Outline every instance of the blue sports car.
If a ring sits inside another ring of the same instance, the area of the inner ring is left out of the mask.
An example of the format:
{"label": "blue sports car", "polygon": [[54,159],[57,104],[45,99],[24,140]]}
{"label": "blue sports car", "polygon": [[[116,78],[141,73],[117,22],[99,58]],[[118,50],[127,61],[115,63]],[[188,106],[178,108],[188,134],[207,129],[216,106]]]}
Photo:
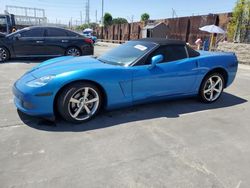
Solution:
{"label": "blue sports car", "polygon": [[172,98],[192,96],[199,96],[202,101],[208,103],[215,102],[221,95],[223,89],[229,86],[235,78],[238,66],[238,62],[236,56],[232,53],[212,52],[196,51],[192,49],[184,42],[176,40],[156,39],[141,39],[128,42],[97,58],[91,57],[71,57],[67,56],[48,60],[35,67],[26,73],[14,84],[13,89],[15,105],[18,109],[26,114],[51,118],[58,114],[68,121],[77,123],[86,121],[92,118],[103,108],[108,110],[147,102]]}

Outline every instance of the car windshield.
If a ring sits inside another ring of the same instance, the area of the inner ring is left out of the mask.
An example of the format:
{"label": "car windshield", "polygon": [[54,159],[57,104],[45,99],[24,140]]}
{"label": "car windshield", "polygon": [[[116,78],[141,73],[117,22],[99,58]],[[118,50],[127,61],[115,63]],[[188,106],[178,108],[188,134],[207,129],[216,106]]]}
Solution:
{"label": "car windshield", "polygon": [[105,63],[116,65],[127,66],[131,64],[137,60],[155,47],[158,44],[148,42],[132,41],[125,43],[101,56],[97,59]]}

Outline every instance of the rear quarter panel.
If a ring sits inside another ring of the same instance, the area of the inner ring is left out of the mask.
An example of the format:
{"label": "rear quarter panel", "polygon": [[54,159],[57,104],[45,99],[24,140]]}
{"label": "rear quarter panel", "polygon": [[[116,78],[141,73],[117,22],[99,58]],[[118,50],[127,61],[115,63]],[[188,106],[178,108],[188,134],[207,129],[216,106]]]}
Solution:
{"label": "rear quarter panel", "polygon": [[197,58],[199,73],[197,77],[197,81],[198,85],[196,87],[197,92],[204,77],[211,71],[217,68],[221,68],[225,70],[227,72],[228,78],[226,85],[227,88],[230,84],[231,85],[235,78],[237,72],[238,66],[238,62],[237,58],[234,53],[211,52],[199,52],[202,54]]}

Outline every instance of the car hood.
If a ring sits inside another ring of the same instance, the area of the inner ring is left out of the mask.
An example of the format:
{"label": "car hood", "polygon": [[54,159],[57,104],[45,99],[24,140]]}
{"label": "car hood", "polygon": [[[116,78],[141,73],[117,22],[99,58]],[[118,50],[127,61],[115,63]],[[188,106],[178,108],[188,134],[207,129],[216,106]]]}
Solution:
{"label": "car hood", "polygon": [[103,63],[96,59],[92,57],[81,57],[63,56],[65,57],[61,57],[48,60],[40,64],[29,71],[28,73],[37,78],[44,76],[51,75],[57,75],[65,73],[72,72],[76,71],[77,72],[85,70],[102,69],[114,67],[114,65],[111,65]]}

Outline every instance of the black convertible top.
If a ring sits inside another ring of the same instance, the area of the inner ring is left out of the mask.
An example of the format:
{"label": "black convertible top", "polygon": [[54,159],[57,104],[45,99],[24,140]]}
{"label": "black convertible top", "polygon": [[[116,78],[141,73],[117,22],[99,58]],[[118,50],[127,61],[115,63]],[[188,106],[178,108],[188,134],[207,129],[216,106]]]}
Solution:
{"label": "black convertible top", "polygon": [[137,39],[133,41],[140,41],[144,42],[143,41],[147,42],[151,42],[161,45],[185,45],[187,44],[183,41],[179,40],[168,39],[162,38],[145,38],[141,39]]}
{"label": "black convertible top", "polygon": [[196,51],[189,46],[183,41],[179,40],[168,39],[162,38],[145,38],[141,39],[137,39],[132,41],[148,42],[154,43],[159,45],[162,46],[168,45],[172,46],[171,45],[175,46],[176,45],[185,46],[187,51],[189,55],[189,57],[195,57],[200,56],[200,53],[197,51]]}

